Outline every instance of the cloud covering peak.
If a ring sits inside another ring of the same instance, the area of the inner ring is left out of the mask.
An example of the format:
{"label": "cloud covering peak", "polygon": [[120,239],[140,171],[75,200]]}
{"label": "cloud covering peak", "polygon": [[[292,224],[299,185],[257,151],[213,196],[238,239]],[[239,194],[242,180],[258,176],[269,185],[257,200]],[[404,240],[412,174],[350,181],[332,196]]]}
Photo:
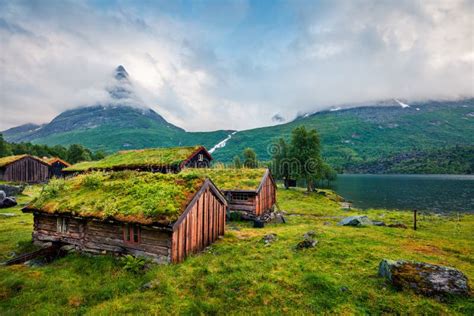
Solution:
{"label": "cloud covering peak", "polygon": [[345,104],[385,99],[419,100],[473,96],[474,64],[474,4],[469,0],[437,1],[298,1],[234,1],[180,2],[158,1],[150,3],[140,2],[53,1],[46,5],[40,1],[0,1],[0,130],[27,122],[42,123],[48,121],[61,112],[74,107],[108,102],[117,97],[152,108],[174,124],[190,130],[241,129],[277,123],[273,115],[290,119],[298,114]]}

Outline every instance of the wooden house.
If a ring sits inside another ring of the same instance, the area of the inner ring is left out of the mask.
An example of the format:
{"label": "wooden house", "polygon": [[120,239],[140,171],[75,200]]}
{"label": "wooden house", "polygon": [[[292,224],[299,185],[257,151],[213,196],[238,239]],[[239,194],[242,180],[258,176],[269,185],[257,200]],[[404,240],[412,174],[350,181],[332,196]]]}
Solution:
{"label": "wooden house", "polygon": [[123,170],[130,170],[145,171],[167,173],[176,173],[185,168],[209,168],[212,157],[206,149],[202,146],[195,146],[191,147],[155,148],[136,150],[121,151],[106,157],[103,160],[82,162],[62,170],[67,173],[78,173],[96,170],[112,171]]}
{"label": "wooden house", "polygon": [[225,233],[226,200],[210,179],[196,175],[167,174],[131,171],[119,171],[117,172],[96,172],[80,175],[66,179],[52,179],[40,196],[23,209],[24,212],[31,212],[34,216],[33,240],[38,243],[47,242],[74,245],[77,250],[94,253],[131,254],[137,256],[147,256],[160,263],[181,262],[187,255],[200,251]]}
{"label": "wooden house", "polygon": [[62,171],[63,169],[72,166],[69,163],[57,157],[54,157],[50,158],[43,158],[43,160],[47,162],[50,166],[50,176],[53,177],[58,177],[58,178],[63,176],[63,172]]}
{"label": "wooden house", "polygon": [[9,182],[28,183],[39,183],[48,181],[50,174],[50,167],[48,163],[37,157],[24,154],[26,155],[19,155],[0,158],[0,180]]}
{"label": "wooden house", "polygon": [[276,202],[276,185],[269,169],[260,168],[256,169],[250,169],[246,168],[238,169],[229,169],[208,168],[206,169],[188,169],[183,173],[193,173],[209,177],[224,194],[227,200],[229,210],[242,212],[253,217],[258,217],[272,210]]}

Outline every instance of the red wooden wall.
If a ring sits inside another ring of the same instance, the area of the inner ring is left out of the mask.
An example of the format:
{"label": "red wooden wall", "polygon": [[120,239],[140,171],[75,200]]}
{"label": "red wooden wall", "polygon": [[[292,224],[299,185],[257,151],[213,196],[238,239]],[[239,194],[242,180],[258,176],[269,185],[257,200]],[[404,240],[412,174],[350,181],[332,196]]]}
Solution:
{"label": "red wooden wall", "polygon": [[173,233],[172,238],[171,259],[174,263],[183,261],[189,254],[198,252],[215,241],[218,237],[223,235],[225,230],[226,210],[226,206],[215,194],[208,186],[202,193],[198,200],[194,204],[184,219]]}
{"label": "red wooden wall", "polygon": [[269,174],[265,179],[260,191],[259,192],[256,197],[255,204],[256,202],[255,211],[256,216],[260,216],[271,208],[276,202],[276,188],[274,182]]}

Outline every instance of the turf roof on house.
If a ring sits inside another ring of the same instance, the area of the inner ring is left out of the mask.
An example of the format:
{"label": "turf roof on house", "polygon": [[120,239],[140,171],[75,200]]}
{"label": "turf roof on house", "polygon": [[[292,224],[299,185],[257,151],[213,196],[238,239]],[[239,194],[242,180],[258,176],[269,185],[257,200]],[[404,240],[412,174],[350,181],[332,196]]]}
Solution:
{"label": "turf roof on house", "polygon": [[39,161],[41,161],[45,163],[45,164],[49,164],[47,162],[37,157],[26,154],[21,154],[23,155],[17,155],[4,157],[0,158],[0,168],[3,167],[4,167],[14,162],[24,158],[26,157],[30,157]]}
{"label": "turf roof on house", "polygon": [[137,150],[121,151],[106,157],[103,160],[82,162],[62,170],[67,171],[79,171],[99,170],[122,169],[129,168],[152,167],[156,167],[177,166],[190,157],[194,153],[199,150],[203,146],[193,146],[189,147],[156,148]]}
{"label": "turf roof on house", "polygon": [[256,191],[258,188],[267,170],[264,168],[253,169],[245,168],[238,169],[230,168],[188,168],[181,172],[184,174],[193,174],[203,176],[210,178],[217,188],[223,191],[242,190]]}
{"label": "turf roof on house", "polygon": [[146,172],[128,171],[105,172],[97,171],[67,179],[53,179],[45,187],[40,196],[30,203],[24,210],[37,210],[48,213],[66,213],[83,217],[92,217],[100,219],[113,219],[124,222],[147,224],[158,223],[169,224],[177,220],[184,211],[191,200],[205,182],[205,177],[194,174],[166,174]]}

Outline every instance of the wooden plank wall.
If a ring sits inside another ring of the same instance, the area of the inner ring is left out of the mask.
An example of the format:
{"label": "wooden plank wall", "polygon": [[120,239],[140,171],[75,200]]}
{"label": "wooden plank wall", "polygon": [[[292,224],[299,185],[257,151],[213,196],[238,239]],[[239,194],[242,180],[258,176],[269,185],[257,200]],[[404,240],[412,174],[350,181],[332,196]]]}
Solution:
{"label": "wooden plank wall", "polygon": [[3,177],[4,181],[19,182],[36,183],[48,181],[50,172],[49,170],[49,166],[29,157],[24,158],[12,163],[6,167]]}
{"label": "wooden plank wall", "polygon": [[225,230],[225,205],[214,194],[208,187],[202,194],[192,207],[183,221],[179,225],[173,234],[171,251],[172,255],[172,262],[176,263],[184,260],[188,254],[199,252],[214,242],[218,237],[223,235]]}
{"label": "wooden plank wall", "polygon": [[275,187],[269,175],[265,181],[261,189],[256,198],[256,203],[255,213],[258,217],[269,210],[276,202],[276,192]]}
{"label": "wooden plank wall", "polygon": [[133,244],[124,242],[123,237],[123,226],[119,223],[110,223],[87,220],[82,220],[71,218],[68,219],[68,232],[64,233],[57,232],[57,217],[39,214],[35,214],[34,219],[34,226],[33,239],[41,241],[58,241],[78,246],[82,250],[94,253],[101,253],[104,251],[120,253],[131,253],[137,255],[145,255],[156,258],[161,262],[170,262],[171,232],[162,231],[145,226],[140,226],[141,234],[141,238],[140,243]]}

